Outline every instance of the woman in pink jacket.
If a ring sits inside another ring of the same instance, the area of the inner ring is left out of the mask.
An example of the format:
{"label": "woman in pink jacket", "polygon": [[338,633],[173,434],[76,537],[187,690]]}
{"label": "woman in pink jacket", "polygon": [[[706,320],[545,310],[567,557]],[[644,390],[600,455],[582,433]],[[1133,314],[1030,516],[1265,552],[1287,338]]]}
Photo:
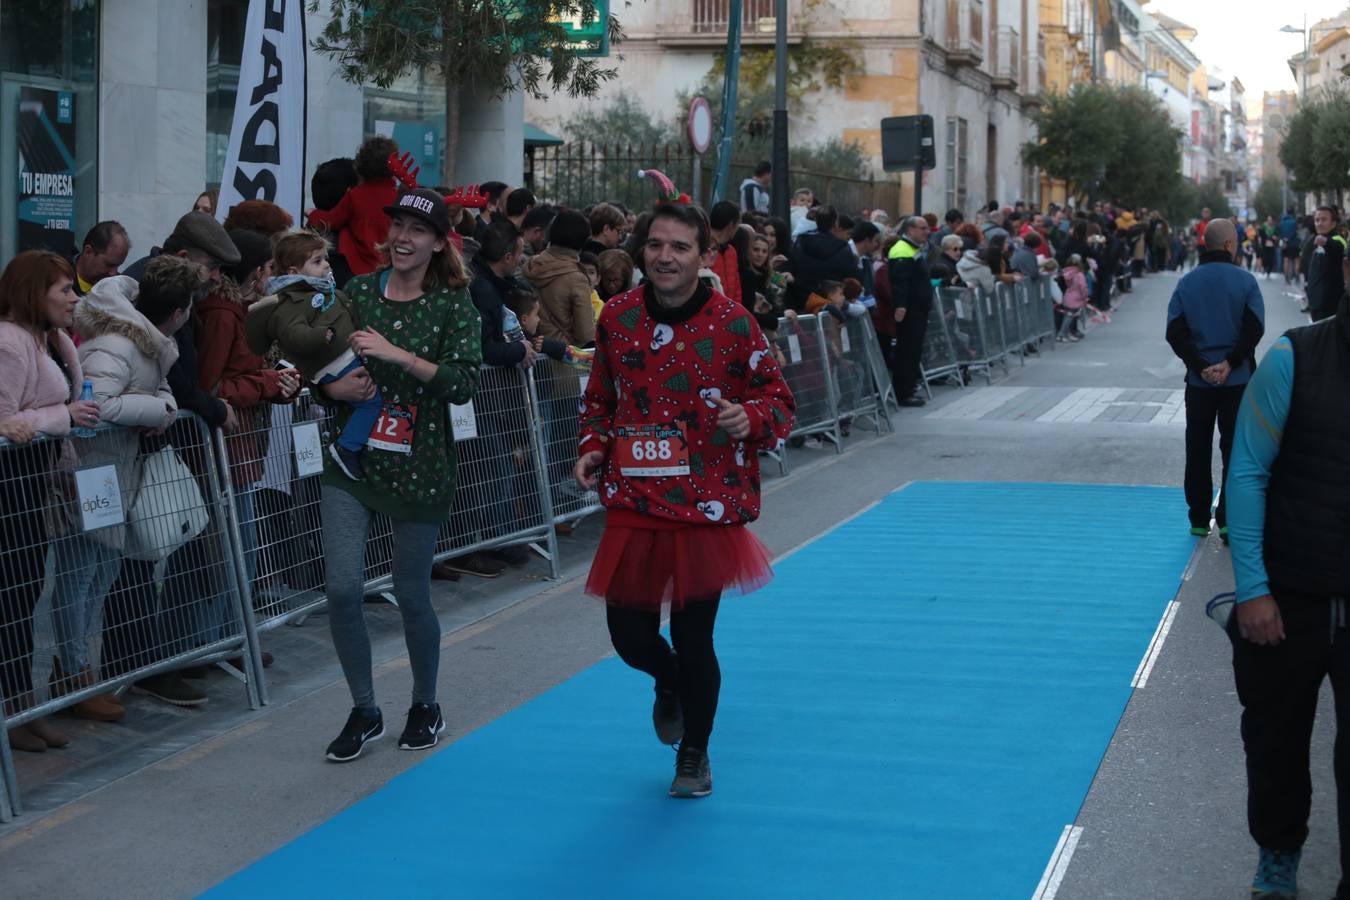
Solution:
{"label": "woman in pink jacket", "polygon": [[[61,448],[60,440],[38,439],[41,434],[55,439],[68,435],[73,426],[93,428],[100,420],[96,403],[79,401],[84,378],[75,348],[68,334],[78,298],[73,289],[75,274],[67,260],[47,251],[25,251],[14,258],[0,275],[0,433],[9,443],[0,447],[0,606],[0,690],[7,712],[13,715],[32,704],[33,613],[42,589],[47,542],[44,508],[52,469]],[[41,719],[9,730],[11,747],[34,752],[67,745],[67,739]]]}
{"label": "woman in pink jacket", "polygon": [[1065,284],[1061,304],[1063,311],[1062,321],[1056,339],[1061,342],[1082,340],[1077,331],[1077,323],[1088,303],[1089,291],[1082,257],[1075,253],[1070,256],[1062,273]]}

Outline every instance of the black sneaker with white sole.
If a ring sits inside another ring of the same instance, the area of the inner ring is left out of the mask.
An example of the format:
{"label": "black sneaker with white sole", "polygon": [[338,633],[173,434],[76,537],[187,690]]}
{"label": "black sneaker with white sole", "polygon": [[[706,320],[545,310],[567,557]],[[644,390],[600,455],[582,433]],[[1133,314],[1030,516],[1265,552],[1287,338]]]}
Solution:
{"label": "black sneaker with white sole", "polygon": [[336,443],[332,443],[329,448],[329,455],[345,476],[354,481],[365,481],[365,475],[360,453],[342,447]]}
{"label": "black sneaker with white sole", "polygon": [[669,796],[677,798],[699,798],[707,796],[712,793],[712,782],[709,758],[706,751],[696,748],[681,747],[676,757],[676,774],[669,790]]}
{"label": "black sneaker with white sole", "polygon": [[400,750],[424,750],[435,746],[438,742],[438,735],[445,730],[446,726],[442,717],[439,704],[426,704],[414,703],[409,710],[407,724],[397,744]]}
{"label": "black sneaker with white sole", "polygon": [[326,759],[336,762],[347,762],[359,757],[367,743],[381,738],[384,734],[384,726],[381,711],[377,708],[373,716],[363,712],[360,708],[353,708],[345,726],[337,738],[331,742],[326,751]]}

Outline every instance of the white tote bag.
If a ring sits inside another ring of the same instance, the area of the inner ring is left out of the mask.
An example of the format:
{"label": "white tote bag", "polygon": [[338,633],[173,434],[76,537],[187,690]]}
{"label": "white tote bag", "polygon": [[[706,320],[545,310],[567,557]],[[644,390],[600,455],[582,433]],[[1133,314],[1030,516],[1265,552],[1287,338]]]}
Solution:
{"label": "white tote bag", "polygon": [[209,516],[195,478],[171,446],[167,445],[144,457],[140,485],[127,517],[127,539],[124,554],[127,558],[155,562],[162,561],[205,530],[209,522]]}

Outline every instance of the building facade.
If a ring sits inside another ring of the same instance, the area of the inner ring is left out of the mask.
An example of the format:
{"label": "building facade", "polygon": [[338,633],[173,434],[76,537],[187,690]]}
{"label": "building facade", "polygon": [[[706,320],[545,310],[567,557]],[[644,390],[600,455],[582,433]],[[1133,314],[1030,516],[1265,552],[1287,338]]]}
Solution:
{"label": "building facade", "polygon": [[[24,236],[36,216],[65,223],[76,241],[99,219],[116,218],[128,229],[136,256],[162,241],[203,190],[217,185],[223,171],[242,51],[248,0],[0,0],[0,172],[19,172],[19,155],[49,158],[74,176],[67,181],[70,196],[31,198],[16,178],[0,178],[0,262],[33,243]],[[306,180],[320,162],[353,154],[364,138],[378,132],[393,134],[422,160],[424,172],[437,172],[444,131],[442,88],[432,80],[414,75],[386,92],[342,82],[329,58],[310,52],[307,61]],[[522,174],[520,97],[500,101],[468,97],[463,104],[458,174],[465,180],[497,179],[518,184]],[[325,22],[322,5],[319,14],[305,14],[308,34],[316,34]]]}
{"label": "building facade", "polygon": [[[929,210],[957,206],[968,210],[993,200],[1035,199],[1037,180],[1021,163],[1021,147],[1035,135],[1029,114],[1042,89],[1044,64],[1039,41],[1039,2],[1032,0],[789,0],[789,42],[792,47],[834,47],[849,53],[858,69],[841,87],[810,91],[790,111],[793,144],[818,144],[836,137],[859,144],[875,172],[881,173],[880,120],[889,116],[927,114],[934,117],[937,167],[924,175],[923,206]],[[590,102],[526,101],[526,119],[554,132],[565,134],[568,118],[585,108],[604,108],[622,93],[654,117],[672,121],[678,117],[678,95],[695,91],[726,50],[728,0],[664,0],[628,6],[622,14],[626,38],[616,62],[621,74]],[[744,0],[743,47],[772,47],[775,38],[774,0]],[[912,174],[898,174],[906,204],[912,203]]]}
{"label": "building facade", "polygon": [[1300,95],[1312,95],[1323,87],[1350,82],[1350,7],[1338,15],[1315,22],[1308,28],[1306,36],[1306,48],[1300,47],[1299,52],[1288,60]]}

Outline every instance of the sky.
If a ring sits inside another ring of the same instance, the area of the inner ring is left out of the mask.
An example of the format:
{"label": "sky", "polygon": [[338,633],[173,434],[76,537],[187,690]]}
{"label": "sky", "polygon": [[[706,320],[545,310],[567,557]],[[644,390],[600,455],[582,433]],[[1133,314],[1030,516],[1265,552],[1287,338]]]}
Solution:
{"label": "sky", "polygon": [[1207,66],[1217,66],[1229,77],[1235,76],[1241,80],[1250,104],[1254,99],[1257,111],[1264,91],[1295,90],[1296,85],[1287,63],[1289,57],[1303,51],[1303,37],[1280,32],[1279,28],[1286,24],[1302,29],[1306,12],[1308,24],[1335,15],[1350,5],[1350,0],[1299,0],[1227,0],[1221,4],[1195,0],[1151,0],[1144,9],[1164,13],[1194,27],[1199,32],[1192,48]]}

